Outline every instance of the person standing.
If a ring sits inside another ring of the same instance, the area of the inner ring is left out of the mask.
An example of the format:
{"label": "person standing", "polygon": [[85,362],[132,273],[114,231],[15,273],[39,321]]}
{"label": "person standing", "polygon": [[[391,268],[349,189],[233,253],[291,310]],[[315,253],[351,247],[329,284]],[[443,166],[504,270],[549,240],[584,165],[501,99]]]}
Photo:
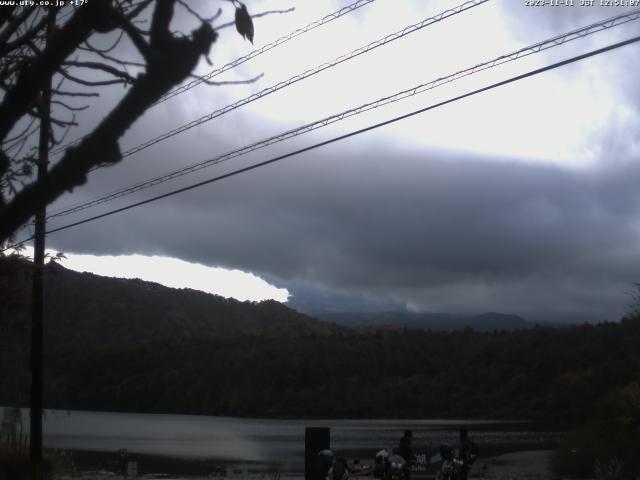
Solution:
{"label": "person standing", "polygon": [[459,429],[460,439],[460,448],[459,452],[460,460],[462,460],[462,465],[459,473],[458,480],[467,480],[471,466],[475,461],[479,454],[479,450],[476,444],[468,437],[468,429],[464,426]]}
{"label": "person standing", "polygon": [[397,450],[397,454],[404,458],[405,462],[404,473],[405,480],[410,480],[411,472],[411,467],[414,461],[414,456],[412,448],[412,437],[413,435],[411,430],[405,430],[403,437],[400,440],[399,446]]}

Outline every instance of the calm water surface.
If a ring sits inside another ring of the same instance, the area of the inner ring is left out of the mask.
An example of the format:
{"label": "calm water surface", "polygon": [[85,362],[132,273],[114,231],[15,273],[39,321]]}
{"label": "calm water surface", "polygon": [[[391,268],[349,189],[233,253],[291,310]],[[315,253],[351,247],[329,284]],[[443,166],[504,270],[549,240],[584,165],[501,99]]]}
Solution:
{"label": "calm water surface", "polygon": [[[543,425],[529,423],[457,420],[287,420],[253,419],[200,416],[46,410],[44,427],[44,443],[46,447],[65,449],[114,452],[125,447],[131,453],[217,460],[227,462],[253,462],[278,465],[285,471],[299,471],[303,466],[305,426],[331,427],[331,447],[338,454],[353,458],[362,458],[369,462],[377,450],[396,447],[403,431],[409,427],[414,433],[414,450],[431,454],[443,443],[455,444],[459,425],[468,425],[472,437],[480,447],[482,453],[548,448],[557,443],[561,433]],[[25,419],[28,425],[28,413],[24,411]]]}

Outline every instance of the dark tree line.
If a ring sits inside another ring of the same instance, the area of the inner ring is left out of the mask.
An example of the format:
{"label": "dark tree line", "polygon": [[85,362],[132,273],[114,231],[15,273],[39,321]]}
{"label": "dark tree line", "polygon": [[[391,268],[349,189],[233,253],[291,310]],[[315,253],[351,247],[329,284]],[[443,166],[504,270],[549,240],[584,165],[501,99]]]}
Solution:
{"label": "dark tree line", "polygon": [[[561,327],[541,327],[512,331],[478,332],[469,328],[456,332],[374,329],[345,329],[313,320],[274,302],[239,302],[194,291],[171,289],[139,280],[111,279],[73,272],[54,265],[46,270],[51,283],[60,289],[49,291],[50,320],[46,356],[45,404],[46,408],[244,416],[249,417],[476,418],[553,420],[577,429],[559,450],[554,463],[561,474],[593,475],[597,459],[600,471],[617,469],[630,479],[638,472],[640,453],[640,315],[636,307],[621,322]],[[0,265],[0,405],[25,405],[28,377],[27,345],[28,261],[4,258]]]}
{"label": "dark tree line", "polygon": [[[418,330],[350,329],[317,321],[274,302],[241,302],[187,289],[173,289],[149,282],[111,278],[70,271],[53,263],[47,270],[46,384],[45,401],[48,407],[262,416],[288,416],[431,417],[437,416],[556,419],[579,423],[590,417],[603,399],[616,390],[640,381],[640,317],[636,308],[622,322],[557,328],[541,327],[510,332],[476,332],[470,329],[450,333]],[[0,356],[0,403],[24,404],[28,375],[29,262],[15,257],[0,259],[0,325],[2,329]]]}
{"label": "dark tree line", "polygon": [[[640,360],[640,318],[617,323],[556,328],[540,328],[507,333],[479,333],[470,331],[453,333],[412,331],[366,335],[341,334],[328,336],[278,337],[242,336],[220,340],[195,338],[147,344],[138,348],[96,351],[76,350],[58,351],[47,358],[48,380],[45,397],[48,407],[62,408],[250,416],[401,417],[473,417],[551,419],[578,424],[591,416],[611,392],[639,382]],[[11,402],[11,393],[4,390],[4,402]]]}

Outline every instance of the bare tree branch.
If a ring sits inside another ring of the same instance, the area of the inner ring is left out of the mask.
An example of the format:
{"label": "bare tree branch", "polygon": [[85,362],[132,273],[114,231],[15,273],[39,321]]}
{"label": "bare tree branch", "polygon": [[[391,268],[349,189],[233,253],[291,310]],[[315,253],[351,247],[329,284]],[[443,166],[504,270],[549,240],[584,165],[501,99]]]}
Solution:
{"label": "bare tree branch", "polygon": [[39,23],[29,28],[25,34],[11,42],[4,42],[0,41],[0,55],[6,55],[6,53],[11,51],[24,45],[32,41],[38,34],[46,25],[47,21],[47,17],[43,15],[39,22]]}
{"label": "bare tree branch", "polygon": [[101,95],[97,92],[72,92],[54,89],[53,88],[52,93],[59,96],[80,97],[98,97]]}
{"label": "bare tree branch", "polygon": [[132,19],[136,17],[145,9],[151,4],[153,0],[144,0],[139,2],[135,6],[134,4],[132,9],[126,14],[126,17],[131,20]]}
{"label": "bare tree branch", "polygon": [[8,42],[10,38],[27,19],[33,12],[31,9],[26,8],[22,10],[21,14],[15,17],[11,17],[8,22],[7,28],[0,33],[0,47],[4,46]]}
{"label": "bare tree branch", "polygon": [[35,118],[31,118],[28,123],[25,129],[12,137],[8,138],[1,143],[6,144],[7,144],[12,142],[25,135],[31,128],[35,122]]}
{"label": "bare tree branch", "polygon": [[76,11],[72,18],[60,29],[55,31],[45,51],[24,69],[15,85],[7,91],[0,105],[0,140],[5,138],[9,131],[34,100],[45,83],[60,66],[65,59],[85,40],[94,29],[103,29],[108,27],[108,21],[105,17],[113,18],[113,10],[108,0],[93,0]]}
{"label": "bare tree branch", "polygon": [[121,59],[117,58],[102,52],[95,51],[92,53],[95,53],[102,58],[108,61],[119,64],[123,66],[141,67],[145,67],[146,65],[145,63],[139,62],[128,61]]}
{"label": "bare tree branch", "polygon": [[125,84],[132,83],[127,80],[120,79],[102,80],[97,80],[95,81],[82,79],[73,75],[69,73],[65,70],[61,69],[58,73],[67,79],[75,83],[82,85],[91,87],[112,85],[119,84]]}
{"label": "bare tree branch", "polygon": [[[4,90],[0,102],[0,243],[10,238],[38,209],[85,182],[89,173],[100,166],[113,164],[122,160],[118,140],[145,112],[169,91],[192,75],[201,57],[208,61],[207,54],[218,35],[210,23],[219,18],[221,10],[209,17],[200,14],[185,0],[141,0],[133,4],[127,0],[92,0],[58,18],[59,26],[45,39],[47,8],[24,9],[0,8],[0,89]],[[60,150],[63,154],[51,168],[44,181],[33,180],[33,135],[40,129],[42,87],[56,75],[57,82],[51,91],[55,97],[51,103],[58,107],[51,118],[47,138],[49,145],[60,144],[77,122],[75,112],[86,110],[88,105],[75,105],[60,98],[87,98],[100,96],[96,88],[107,85],[124,84],[126,88],[121,99],[92,131],[69,146]],[[189,34],[170,31],[176,3],[186,10],[200,26]],[[134,46],[143,61],[130,61],[122,52],[125,37]],[[250,79],[222,81],[200,80],[210,85],[250,84],[259,80],[262,74]],[[292,9],[258,13],[255,17],[292,11]],[[108,34],[107,41],[95,40],[94,34]],[[71,82],[77,86],[63,87],[64,82]],[[146,9],[153,5],[153,10],[147,15]],[[244,6],[246,19],[251,19]],[[73,59],[74,52],[81,53]]]}
{"label": "bare tree branch", "polygon": [[58,100],[54,100],[50,103],[57,105],[58,105],[68,110],[73,111],[81,111],[85,110],[89,108],[89,105],[85,105],[78,107],[71,106],[67,104],[64,102]]}
{"label": "bare tree branch", "polygon": [[104,71],[125,81],[125,83],[132,83],[135,79],[126,72],[124,72],[110,65],[101,62],[79,61],[65,61],[64,64],[66,66],[83,67],[91,69]]}
{"label": "bare tree branch", "polygon": [[207,24],[203,24],[188,38],[175,38],[169,32],[169,25],[173,12],[174,0],[157,0],[157,5],[153,16],[151,32],[151,46],[154,54],[149,58],[145,73],[138,76],[123,98],[98,126],[76,146],[68,148],[60,161],[52,167],[45,182],[31,183],[15,194],[11,202],[0,211],[0,239],[6,239],[21,225],[28,221],[34,210],[53,201],[65,192],[85,183],[88,172],[95,166],[116,163],[121,159],[118,140],[125,132],[140,116],[169,90],[180,83],[193,71],[202,55],[207,53],[218,34]]}
{"label": "bare tree branch", "polygon": [[222,9],[218,9],[218,12],[214,15],[208,18],[203,17],[186,3],[184,0],[178,0],[178,3],[201,22],[204,23],[211,23],[217,19],[222,13]]}
{"label": "bare tree branch", "polygon": [[97,53],[108,53],[114,50],[120,43],[123,37],[125,32],[121,31],[116,39],[113,44],[108,47],[101,49],[90,44],[90,39],[85,40],[84,44],[86,44],[88,48],[80,46],[79,47],[80,50],[86,50]]}
{"label": "bare tree branch", "polygon": [[213,81],[197,75],[190,75],[191,78],[197,79],[203,83],[213,86],[232,85],[250,84],[254,83],[264,76],[264,72],[252,78],[243,80],[214,81]]}
{"label": "bare tree branch", "polygon": [[146,61],[148,62],[153,55],[150,47],[140,30],[132,24],[128,18],[120,14],[118,20],[120,26],[129,37],[134,45]]}

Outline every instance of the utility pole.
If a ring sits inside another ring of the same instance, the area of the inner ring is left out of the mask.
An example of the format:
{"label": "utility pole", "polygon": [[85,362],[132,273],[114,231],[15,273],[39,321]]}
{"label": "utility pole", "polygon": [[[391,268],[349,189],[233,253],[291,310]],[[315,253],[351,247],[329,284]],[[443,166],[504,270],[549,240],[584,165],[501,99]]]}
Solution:
{"label": "utility pole", "polygon": [[[32,480],[43,480],[43,470],[42,430],[43,422],[43,324],[44,302],[44,268],[46,217],[46,204],[38,210],[35,216],[34,249],[34,259],[32,289],[31,360],[30,424],[30,456],[32,468]],[[37,177],[37,182],[43,182],[47,176],[49,145],[51,97],[51,78],[49,78],[43,88],[39,102],[40,122]],[[56,9],[52,7],[48,13],[47,38],[47,44],[55,28]]]}

